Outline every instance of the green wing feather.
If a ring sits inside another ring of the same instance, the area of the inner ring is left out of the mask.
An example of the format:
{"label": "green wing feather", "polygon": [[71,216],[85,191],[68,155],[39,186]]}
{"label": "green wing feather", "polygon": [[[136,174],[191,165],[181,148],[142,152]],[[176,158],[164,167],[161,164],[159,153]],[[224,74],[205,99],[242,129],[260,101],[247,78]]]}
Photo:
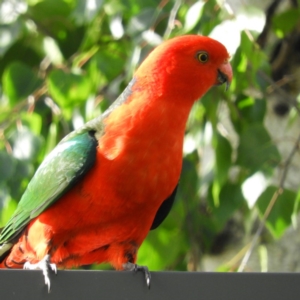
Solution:
{"label": "green wing feather", "polygon": [[46,158],[37,170],[21,199],[15,212],[1,232],[0,239],[0,245],[4,243],[8,243],[16,237],[29,222],[32,219],[36,217],[48,207],[61,197],[65,193],[79,180],[83,177],[94,164],[96,157],[96,153],[97,141],[94,136],[95,131],[88,131],[89,128],[85,127],[84,129],[78,132],[73,132],[68,136],[62,140]]}
{"label": "green wing feather", "polygon": [[0,232],[0,257],[12,247],[13,241],[22,231],[28,223],[56,201],[65,193],[92,168],[96,159],[96,150],[99,139],[103,133],[103,120],[117,107],[123,104],[132,93],[132,87],[137,80],[133,79],[118,98],[103,114],[87,123],[80,129],[72,132],[63,139],[46,158],[42,163],[31,180],[18,205],[16,210],[4,228]]}

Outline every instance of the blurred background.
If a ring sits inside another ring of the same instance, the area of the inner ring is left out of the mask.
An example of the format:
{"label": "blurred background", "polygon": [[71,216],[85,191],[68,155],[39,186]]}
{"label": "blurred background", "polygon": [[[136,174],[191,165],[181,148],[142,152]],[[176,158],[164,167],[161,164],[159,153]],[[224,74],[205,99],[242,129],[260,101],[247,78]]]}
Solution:
{"label": "blurred background", "polygon": [[[299,149],[300,135],[300,7],[300,0],[251,1],[247,0],[210,0],[204,1],[182,0],[0,0],[0,228],[4,225],[14,210],[31,177],[43,159],[65,135],[103,112],[125,88],[139,64],[151,50],[165,40],[182,34],[198,34],[210,36],[224,43],[231,55],[234,78],[229,91],[225,92],[224,87],[215,87],[193,108],[186,130],[182,175],[175,204],[170,214],[160,227],[150,233],[140,249],[138,263],[147,266],[152,270],[251,271],[300,271],[300,236],[298,226],[300,163]],[[87,268],[110,268],[104,265]]]}

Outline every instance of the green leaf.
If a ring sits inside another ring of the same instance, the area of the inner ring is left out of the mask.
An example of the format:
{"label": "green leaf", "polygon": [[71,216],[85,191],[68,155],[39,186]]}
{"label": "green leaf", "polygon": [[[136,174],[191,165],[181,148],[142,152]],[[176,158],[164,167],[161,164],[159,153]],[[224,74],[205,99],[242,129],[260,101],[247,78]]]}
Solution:
{"label": "green leaf", "polygon": [[154,8],[144,8],[139,14],[132,17],[127,27],[127,34],[130,36],[135,36],[143,31],[147,30],[149,28],[153,21],[156,13],[156,9]]}
{"label": "green leaf", "polygon": [[74,1],[75,7],[72,14],[75,18],[76,19],[76,23],[79,24],[88,23],[92,21],[94,17],[97,12],[102,6],[105,2],[102,0],[98,0],[93,2],[93,5],[91,5],[85,0],[76,0],[78,1]]}
{"label": "green leaf", "polygon": [[185,16],[184,31],[186,33],[190,31],[196,26],[199,21],[202,14],[203,8],[203,7],[205,3],[204,1],[198,1],[192,5],[188,10]]}
{"label": "green leaf", "polygon": [[219,207],[219,194],[223,184],[224,184],[228,177],[228,172],[231,165],[232,148],[228,140],[217,132],[214,137],[213,142],[215,150],[216,162],[214,166],[214,173],[215,173],[212,190],[212,194],[214,199],[214,205]]}
{"label": "green leaf", "polygon": [[[4,14],[5,15],[2,14],[0,22],[0,31],[2,36],[2,41],[0,45],[0,55],[2,56],[5,52],[20,36],[21,32],[20,33],[21,30],[19,22],[10,22],[7,24],[3,23],[2,16],[6,15]],[[7,37],[6,39],[3,39],[4,36],[8,36]]]}
{"label": "green leaf", "polygon": [[[17,206],[17,202],[13,200],[10,200],[9,202],[8,200],[0,212],[0,228],[4,227],[5,225],[8,221],[15,210]],[[0,199],[2,195],[2,194],[0,191]]]}
{"label": "green leaf", "polygon": [[10,64],[5,70],[3,74],[3,92],[8,96],[11,107],[18,102],[25,99],[33,92],[38,88],[42,81],[38,78],[34,72],[25,64],[17,61]]}
{"label": "green leaf", "polygon": [[63,36],[66,29],[70,23],[67,18],[70,14],[72,10],[71,11],[71,6],[69,1],[55,0],[55,5],[53,0],[44,0],[39,2],[32,6],[29,6],[27,12],[33,20],[33,21],[37,22],[39,26],[46,29],[48,34],[51,36],[50,31],[54,35],[58,35]]}
{"label": "green leaf", "polygon": [[219,24],[220,24],[222,20],[221,21],[220,15],[221,9],[218,9],[219,3],[218,5],[218,1],[214,0],[209,0],[211,1],[205,1],[205,3],[203,9],[203,13],[201,17],[200,30],[202,35],[209,35],[212,30]]}
{"label": "green leaf", "polygon": [[82,27],[75,27],[72,24],[63,31],[63,34],[59,34],[57,38],[57,42],[62,53],[66,59],[69,58],[78,51],[79,47],[80,47],[84,37],[86,27],[85,29],[82,25]]}
{"label": "green leaf", "polygon": [[218,116],[217,112],[219,101],[219,97],[218,90],[216,89],[212,89],[201,98],[201,102],[205,109],[207,119],[212,123],[213,128],[216,128],[216,126],[218,122]]}
{"label": "green leaf", "polygon": [[216,207],[213,202],[212,193],[208,194],[211,196],[208,199],[210,203],[210,206],[212,210],[212,217],[218,229],[221,230],[224,225],[232,216],[235,211],[245,203],[245,199],[244,198],[241,190],[241,186],[237,184],[227,183],[222,188],[220,192],[219,199],[219,205]]}
{"label": "green leaf", "polygon": [[[106,1],[106,3],[104,5],[104,9],[106,14],[110,16],[118,14],[121,12],[123,13],[126,9],[124,1],[116,0],[112,0],[110,1]],[[132,12],[131,11],[133,10],[133,7],[129,7],[132,9],[126,11]]]}
{"label": "green leaf", "polygon": [[255,124],[256,123],[263,123],[263,122],[267,108],[267,102],[263,99],[256,99],[252,97],[246,96],[243,94],[239,94],[235,103],[236,107],[238,110],[238,116],[239,116],[233,123],[237,132],[241,134],[245,126],[247,127],[251,123]]}
{"label": "green leaf", "polygon": [[277,148],[274,144],[264,126],[260,123],[254,123],[244,127],[240,135],[240,142],[238,147],[238,151],[237,164],[242,166],[246,168],[250,173],[249,175],[256,172],[256,171],[260,170],[270,175],[275,167],[280,161],[280,155]]}
{"label": "green leaf", "polygon": [[104,50],[102,49],[96,53],[88,63],[88,70],[90,78],[94,85],[94,89],[97,90],[100,86],[110,82],[119,75],[124,67],[126,60],[124,60],[124,53],[117,51],[117,45],[112,45]]}
{"label": "green leaf", "polygon": [[167,228],[164,226],[160,226],[157,230],[149,232],[147,238],[140,247],[138,257],[138,264],[142,265],[146,265],[152,270],[163,270],[167,268],[173,264],[178,258],[180,253],[184,254],[188,247],[187,243],[185,241],[184,236],[180,230],[179,224],[171,228]]}
{"label": "green leaf", "polygon": [[[189,247],[185,232],[182,229],[186,219],[185,208],[184,210],[185,203],[177,198],[169,215],[159,227],[158,229],[149,232],[148,236],[139,249],[138,258],[138,264],[142,265],[146,265],[152,270],[174,269],[174,267],[178,268],[182,270],[186,270],[181,258],[184,256]],[[179,262],[181,262],[174,266],[174,262]]]}
{"label": "green leaf", "polygon": [[[3,56],[0,60],[0,75],[2,78],[4,70],[12,63],[19,62],[26,62],[26,66],[28,66],[33,69],[38,69],[40,63],[43,58],[42,54],[35,49],[33,44],[28,36],[21,36],[18,40],[9,47]],[[35,40],[35,44],[40,44],[40,40]]]}
{"label": "green leaf", "polygon": [[240,46],[243,52],[244,52],[248,59],[250,58],[253,53],[254,48],[254,44],[253,41],[251,41],[249,37],[245,31],[242,31],[241,34],[241,41]]}
{"label": "green leaf", "polygon": [[34,112],[30,113],[25,112],[21,114],[21,118],[23,123],[24,124],[28,127],[29,127],[32,132],[36,135],[40,135],[42,127],[42,119],[41,115]]}
{"label": "green leaf", "polygon": [[197,151],[193,151],[193,152],[185,156],[183,160],[182,171],[182,175],[180,179],[178,192],[178,196],[182,197],[184,199],[190,199],[190,205],[194,205],[194,201],[192,200],[198,199],[197,193],[199,186],[199,180],[197,172],[197,166],[199,162],[199,159]]}
{"label": "green leaf", "polygon": [[215,173],[216,171],[216,178],[220,185],[221,185],[225,182],[228,177],[228,172],[231,165],[232,148],[230,142],[223,136],[217,132],[214,140],[215,144],[216,164]]}
{"label": "green leaf", "polygon": [[60,69],[57,69],[52,71],[49,75],[47,82],[50,94],[59,105],[63,107],[68,107],[77,103],[86,101],[91,92],[91,83],[88,77],[84,75],[71,73],[66,72]]}
{"label": "green leaf", "polygon": [[300,10],[295,8],[291,8],[293,9],[286,10],[279,14],[274,16],[272,19],[272,25],[275,32],[281,37],[285,36],[287,34],[293,30],[298,22],[299,22],[300,14]]}
{"label": "green leaf", "polygon": [[58,127],[57,123],[55,122],[54,122],[50,124],[49,129],[48,135],[46,140],[45,151],[45,155],[49,153],[53,150],[57,143]]}
{"label": "green leaf", "polygon": [[37,25],[40,30],[45,31],[46,35],[54,39],[58,43],[60,52],[64,55],[65,58],[68,58],[76,52],[81,44],[84,37],[85,31],[85,26],[76,25],[74,21],[74,16],[72,15],[73,9],[76,5],[75,1],[54,0],[43,0],[32,6],[29,6],[28,10],[28,14]]}
{"label": "green leaf", "polygon": [[[261,68],[261,65],[265,64],[265,63],[268,59],[267,55],[259,48],[255,41],[252,40],[246,32],[247,31],[242,31],[241,34],[241,42],[240,44],[241,48],[245,55],[247,59],[251,64],[251,68],[250,71],[253,77],[257,70]],[[253,83],[255,83],[255,78],[253,78]]]}
{"label": "green leaf", "polygon": [[235,54],[231,62],[232,67],[234,71],[234,74],[230,89],[234,91],[235,94],[243,93],[245,89],[247,89],[249,85],[249,81],[247,77],[247,73],[248,62],[247,57],[243,51],[241,46],[240,45],[237,49]]}
{"label": "green leaf", "polygon": [[[278,197],[267,219],[266,224],[269,230],[270,230],[274,237],[279,238],[281,237],[287,228],[291,225],[295,202],[296,197],[296,193],[288,189],[284,189],[282,194]],[[259,197],[256,203],[256,207],[257,207],[261,216],[263,216],[271,200],[279,188],[275,186],[269,186]]]}

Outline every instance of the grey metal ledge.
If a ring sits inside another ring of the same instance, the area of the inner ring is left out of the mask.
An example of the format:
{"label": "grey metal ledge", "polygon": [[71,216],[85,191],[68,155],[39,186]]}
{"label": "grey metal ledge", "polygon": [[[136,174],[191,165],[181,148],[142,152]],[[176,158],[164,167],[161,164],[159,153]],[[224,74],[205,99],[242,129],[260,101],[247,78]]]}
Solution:
{"label": "grey metal ledge", "polygon": [[51,274],[51,293],[47,291],[41,271],[13,270],[0,270],[0,300],[20,299],[33,300],[37,299],[74,300],[80,299],[89,300],[109,300],[113,299],[144,300],[150,299],[161,300],[188,300],[192,299],[203,300],[292,300],[300,298],[300,273],[222,273],[180,272],[151,272],[152,277],[150,291],[147,287],[142,273],[109,271],[77,271],[71,270],[63,271],[59,270],[57,275]]}

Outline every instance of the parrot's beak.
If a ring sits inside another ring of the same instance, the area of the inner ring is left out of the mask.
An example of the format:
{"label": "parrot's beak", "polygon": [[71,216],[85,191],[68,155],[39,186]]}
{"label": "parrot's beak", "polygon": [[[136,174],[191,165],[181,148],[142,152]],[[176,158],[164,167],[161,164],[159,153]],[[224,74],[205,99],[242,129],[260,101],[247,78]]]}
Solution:
{"label": "parrot's beak", "polygon": [[228,90],[231,83],[233,74],[232,69],[232,68],[229,62],[225,62],[218,68],[217,85],[220,85],[225,83],[226,85],[225,87],[226,91]]}

